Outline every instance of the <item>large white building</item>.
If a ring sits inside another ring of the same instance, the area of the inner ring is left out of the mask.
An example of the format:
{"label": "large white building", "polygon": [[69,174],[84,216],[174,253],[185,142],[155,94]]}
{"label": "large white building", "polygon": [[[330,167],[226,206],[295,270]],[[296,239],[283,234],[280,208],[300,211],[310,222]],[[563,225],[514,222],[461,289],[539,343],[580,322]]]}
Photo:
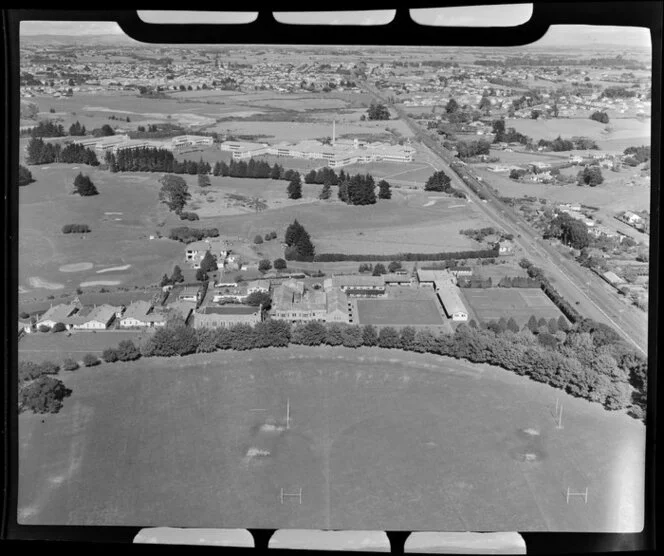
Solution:
{"label": "large white building", "polygon": [[412,162],[416,151],[409,145],[393,145],[381,142],[369,143],[356,139],[348,140],[340,139],[336,141],[334,127],[331,143],[324,143],[314,140],[307,140],[294,144],[283,142],[273,145],[262,143],[231,141],[221,142],[220,149],[224,151],[231,151],[233,159],[240,160],[267,154],[279,156],[317,160],[332,168],[345,166],[356,163],[366,163],[378,161]]}
{"label": "large white building", "polygon": [[456,277],[448,270],[426,270],[418,269],[417,273],[418,281],[421,286],[427,286],[431,287],[435,290],[447,316],[454,321],[468,321],[468,312],[461,298],[456,281]]}

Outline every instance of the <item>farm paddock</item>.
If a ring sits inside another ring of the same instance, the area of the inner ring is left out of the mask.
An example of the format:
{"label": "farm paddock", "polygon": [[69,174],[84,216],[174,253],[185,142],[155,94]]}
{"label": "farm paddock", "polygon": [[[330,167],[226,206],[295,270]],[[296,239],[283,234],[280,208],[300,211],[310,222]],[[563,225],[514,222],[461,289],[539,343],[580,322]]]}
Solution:
{"label": "farm paddock", "polygon": [[552,318],[558,319],[562,314],[549,298],[540,289],[532,288],[460,288],[462,298],[466,300],[467,306],[480,321],[487,322],[498,320],[502,317],[506,319],[513,317],[520,327],[524,326],[533,314],[537,319],[544,318],[548,320]]}

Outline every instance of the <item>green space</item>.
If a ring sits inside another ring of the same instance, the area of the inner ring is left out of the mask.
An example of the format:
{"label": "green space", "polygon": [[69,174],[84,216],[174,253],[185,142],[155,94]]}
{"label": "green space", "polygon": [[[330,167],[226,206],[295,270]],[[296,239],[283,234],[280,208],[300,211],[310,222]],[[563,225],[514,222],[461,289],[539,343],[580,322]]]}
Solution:
{"label": "green space", "polygon": [[[19,485],[18,518],[19,524],[220,527],[295,528],[567,531],[638,531],[642,526],[643,476],[645,429],[640,422],[507,371],[436,356],[379,349],[311,348],[292,346],[287,350],[274,348],[250,352],[230,352],[110,364],[60,374],[72,394],[59,413],[47,415],[22,414],[19,418]],[[566,504],[566,488],[580,490],[589,488],[588,504],[575,498]],[[556,429],[554,413],[557,398],[564,406],[564,429]],[[290,498],[280,504],[280,488],[289,493],[302,489],[302,505]],[[286,429],[287,405],[291,419]]]}
{"label": "green space", "polygon": [[512,316],[520,327],[524,326],[533,314],[537,319],[543,318],[547,320],[553,318],[558,319],[562,314],[549,298],[540,289],[522,288],[461,288],[460,293],[480,321],[488,322],[502,318],[508,319]]}

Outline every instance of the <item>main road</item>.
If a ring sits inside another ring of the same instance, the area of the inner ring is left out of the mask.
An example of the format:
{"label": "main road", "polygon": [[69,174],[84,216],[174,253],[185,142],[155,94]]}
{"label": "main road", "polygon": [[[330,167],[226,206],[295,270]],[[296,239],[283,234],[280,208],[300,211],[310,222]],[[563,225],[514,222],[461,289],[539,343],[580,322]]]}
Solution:
{"label": "main road", "polygon": [[[440,169],[450,176],[453,186],[466,192],[476,205],[494,225],[514,235],[514,241],[534,264],[543,269],[560,294],[582,313],[588,317],[611,326],[618,331],[643,354],[647,355],[648,332],[647,317],[640,310],[622,301],[611,287],[593,272],[564,257],[551,245],[539,238],[539,233],[510,207],[504,204],[487,184],[479,180],[466,169],[466,178],[482,191],[486,199],[482,201],[472,189],[450,165],[455,160],[452,154],[408,116],[403,109],[390,105],[410,128],[416,138],[434,154]],[[388,104],[384,94],[371,83],[363,82],[364,88]]]}

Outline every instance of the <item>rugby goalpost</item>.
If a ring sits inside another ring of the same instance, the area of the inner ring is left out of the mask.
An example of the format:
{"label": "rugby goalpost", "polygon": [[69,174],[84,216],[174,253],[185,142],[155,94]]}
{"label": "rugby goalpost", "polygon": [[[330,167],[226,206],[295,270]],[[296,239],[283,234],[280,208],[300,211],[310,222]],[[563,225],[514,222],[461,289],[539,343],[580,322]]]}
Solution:
{"label": "rugby goalpost", "polygon": [[587,504],[588,491],[588,487],[587,486],[583,492],[574,492],[570,490],[570,487],[567,487],[567,494],[566,496],[567,504],[569,504],[570,498],[572,496],[579,496],[584,498],[584,503]]}
{"label": "rugby goalpost", "polygon": [[299,488],[298,492],[292,493],[286,493],[282,487],[280,490],[280,500],[281,504],[284,504],[284,498],[287,497],[291,497],[298,498],[300,506],[302,503],[302,488]]}
{"label": "rugby goalpost", "polygon": [[563,404],[558,400],[560,399],[556,398],[556,406],[555,413],[556,425],[556,429],[562,429],[564,428],[562,423],[563,409]]}

